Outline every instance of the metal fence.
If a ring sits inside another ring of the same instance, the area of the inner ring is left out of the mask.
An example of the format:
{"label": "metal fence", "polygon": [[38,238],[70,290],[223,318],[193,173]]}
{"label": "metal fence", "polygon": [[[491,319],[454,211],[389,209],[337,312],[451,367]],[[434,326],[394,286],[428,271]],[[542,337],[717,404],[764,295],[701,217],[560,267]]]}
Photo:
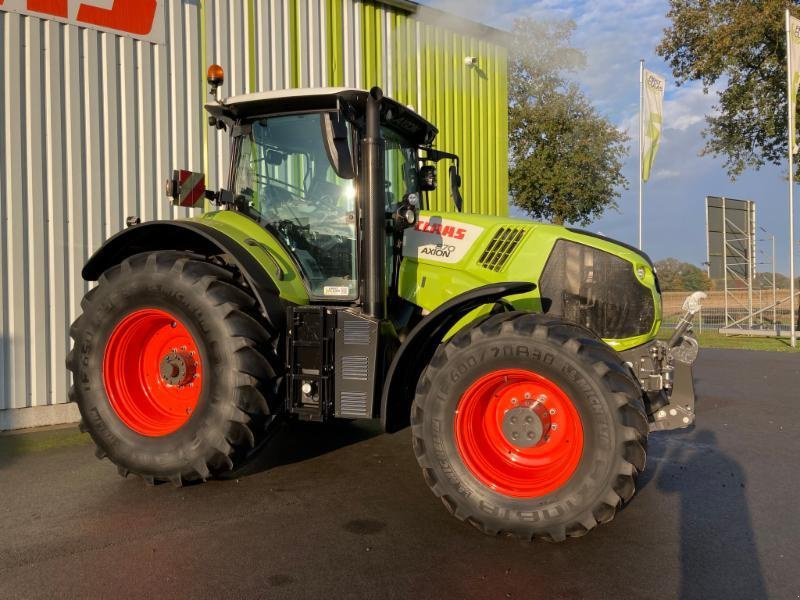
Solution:
{"label": "metal fence", "polygon": [[[775,295],[777,302],[773,301],[773,289],[753,291],[753,313],[749,318],[748,297],[747,292],[740,292],[740,298],[729,292],[728,299],[727,319],[726,320],[725,291],[706,291],[708,297],[703,302],[701,310],[695,318],[695,328],[696,332],[709,331],[718,331],[732,321],[740,321],[739,326],[745,329],[757,329],[764,330],[765,334],[788,330],[790,325],[789,290],[776,290]],[[690,292],[664,292],[662,297],[663,301],[663,315],[662,328],[673,328],[683,314],[682,304]]]}

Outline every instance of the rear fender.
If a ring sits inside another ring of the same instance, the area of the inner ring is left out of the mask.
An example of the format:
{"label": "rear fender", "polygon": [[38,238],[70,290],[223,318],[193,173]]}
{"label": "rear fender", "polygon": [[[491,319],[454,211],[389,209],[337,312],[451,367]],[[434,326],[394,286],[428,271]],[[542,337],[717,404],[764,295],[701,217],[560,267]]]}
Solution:
{"label": "rear fender", "polygon": [[381,416],[384,429],[390,432],[398,431],[409,424],[411,404],[413,400],[417,383],[440,343],[457,322],[469,312],[485,304],[491,304],[507,296],[525,293],[535,289],[535,284],[528,282],[509,282],[486,285],[459,295],[444,303],[424,318],[411,332],[395,354],[386,376],[381,401]]}
{"label": "rear fender", "polygon": [[264,269],[248,250],[225,234],[211,227],[192,221],[152,221],[125,229],[108,239],[91,257],[82,270],[82,277],[88,281],[96,281],[104,271],[131,256],[145,252],[165,250],[185,250],[208,256],[223,254],[227,255],[226,259],[237,267],[255,295],[269,326],[277,333],[282,333],[285,327],[285,303],[280,296],[280,291],[271,274]]}

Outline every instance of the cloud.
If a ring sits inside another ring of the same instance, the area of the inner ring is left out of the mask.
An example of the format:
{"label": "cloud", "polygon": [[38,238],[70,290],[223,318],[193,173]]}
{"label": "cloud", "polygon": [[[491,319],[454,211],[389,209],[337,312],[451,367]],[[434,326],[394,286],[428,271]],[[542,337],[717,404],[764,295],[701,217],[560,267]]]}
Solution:
{"label": "cloud", "polygon": [[718,88],[714,87],[705,93],[700,84],[691,84],[676,89],[668,94],[664,103],[664,125],[665,129],[684,131],[698,124],[704,124],[706,115],[710,115],[716,112],[714,107],[717,97]]}

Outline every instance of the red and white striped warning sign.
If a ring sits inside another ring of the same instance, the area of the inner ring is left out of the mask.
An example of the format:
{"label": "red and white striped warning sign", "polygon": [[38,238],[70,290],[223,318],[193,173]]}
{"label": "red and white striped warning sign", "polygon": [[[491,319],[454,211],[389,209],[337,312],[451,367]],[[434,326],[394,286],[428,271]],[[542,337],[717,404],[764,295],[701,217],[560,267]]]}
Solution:
{"label": "red and white striped warning sign", "polygon": [[179,187],[178,194],[178,198],[173,200],[173,205],[185,207],[195,207],[200,205],[204,197],[205,185],[205,174],[184,170],[177,171]]}

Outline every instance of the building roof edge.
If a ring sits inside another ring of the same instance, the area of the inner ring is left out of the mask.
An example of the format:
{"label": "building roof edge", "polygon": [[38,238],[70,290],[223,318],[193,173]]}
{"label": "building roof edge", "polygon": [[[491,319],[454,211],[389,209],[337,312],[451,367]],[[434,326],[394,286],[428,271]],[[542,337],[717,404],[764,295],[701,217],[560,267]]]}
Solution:
{"label": "building roof edge", "polygon": [[510,32],[480,23],[434,8],[409,0],[376,0],[378,3],[410,12],[418,20],[424,23],[443,27],[459,33],[482,39],[502,46],[506,48],[510,46]]}

